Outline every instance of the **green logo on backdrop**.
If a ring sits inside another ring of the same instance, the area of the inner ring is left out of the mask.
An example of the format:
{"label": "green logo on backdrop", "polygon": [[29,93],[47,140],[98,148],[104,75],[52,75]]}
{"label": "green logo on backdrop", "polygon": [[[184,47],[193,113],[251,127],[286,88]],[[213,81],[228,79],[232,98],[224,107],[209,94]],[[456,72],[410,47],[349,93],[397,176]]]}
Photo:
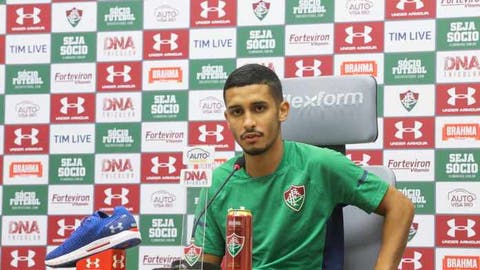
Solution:
{"label": "green logo on backdrop", "polygon": [[230,73],[230,72],[234,70],[236,66],[235,59],[211,59],[207,60],[190,60],[190,89],[222,89],[226,79]]}
{"label": "green logo on backdrop", "polygon": [[298,0],[290,0],[286,2],[286,22],[289,24],[311,24],[320,23],[333,22],[334,14],[333,10],[334,2],[332,1],[320,1]]}
{"label": "green logo on backdrop", "polygon": [[396,187],[400,191],[412,201],[415,206],[415,214],[435,214],[434,195],[434,182],[397,182]]}
{"label": "green logo on backdrop", "polygon": [[49,180],[50,184],[94,184],[94,155],[51,155],[49,163],[49,173],[50,171]]}
{"label": "green logo on backdrop", "polygon": [[187,214],[195,215],[196,208],[199,202],[200,194],[202,188],[187,188]]}
{"label": "green logo on backdrop", "polygon": [[27,94],[50,93],[50,65],[40,64],[31,64],[27,65],[6,65],[6,94]]}
{"label": "green logo on backdrop", "polygon": [[97,22],[99,31],[131,30],[139,30],[142,28],[143,18],[142,12],[143,8],[143,1],[117,1],[115,2],[99,2],[98,5]]}
{"label": "green logo on backdrop", "polygon": [[[181,245],[181,241],[184,216],[179,214],[174,214],[170,215],[140,215],[140,229],[142,237],[142,244],[145,245],[166,246],[170,246]],[[147,201],[141,202],[143,203]]]}
{"label": "green logo on backdrop", "polygon": [[142,109],[144,121],[186,121],[188,114],[188,95],[187,91],[164,91],[152,92],[144,92],[142,98],[143,109]]}
{"label": "green logo on backdrop", "polygon": [[434,83],[435,65],[435,56],[433,52],[421,52],[419,53],[405,53],[385,54],[385,84],[391,84],[395,85],[402,84],[411,84],[413,80],[416,84],[429,84]]}
{"label": "green logo on backdrop", "polygon": [[140,123],[117,123],[113,124],[96,124],[96,132],[97,138],[95,143],[96,145],[96,153],[125,153],[140,152],[140,139],[141,127]]}
{"label": "green logo on backdrop", "polygon": [[80,62],[96,62],[96,33],[52,33],[52,62],[57,63]]}
{"label": "green logo on backdrop", "polygon": [[451,50],[474,49],[480,49],[480,18],[476,17],[471,18],[437,19],[437,50]]}
{"label": "green logo on backdrop", "polygon": [[47,215],[48,190],[46,185],[23,185],[21,186],[4,186],[3,197],[3,213],[6,215]]}
{"label": "green logo on backdrop", "polygon": [[474,149],[464,150],[450,149],[448,150],[437,150],[435,153],[435,179],[438,181],[480,181],[479,165],[480,161],[480,149]]}
{"label": "green logo on backdrop", "polygon": [[281,26],[267,26],[263,27],[242,27],[238,28],[238,34],[237,53],[238,57],[254,57],[277,56],[283,56],[284,50],[284,28]]}

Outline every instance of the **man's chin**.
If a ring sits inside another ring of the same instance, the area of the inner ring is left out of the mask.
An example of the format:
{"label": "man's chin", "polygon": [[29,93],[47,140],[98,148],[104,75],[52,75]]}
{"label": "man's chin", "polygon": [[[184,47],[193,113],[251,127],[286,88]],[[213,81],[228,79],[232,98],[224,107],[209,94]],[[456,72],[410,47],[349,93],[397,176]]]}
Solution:
{"label": "man's chin", "polygon": [[243,147],[243,152],[249,155],[253,156],[257,156],[262,154],[266,152],[266,148],[250,147],[252,148],[245,147],[244,149]]}

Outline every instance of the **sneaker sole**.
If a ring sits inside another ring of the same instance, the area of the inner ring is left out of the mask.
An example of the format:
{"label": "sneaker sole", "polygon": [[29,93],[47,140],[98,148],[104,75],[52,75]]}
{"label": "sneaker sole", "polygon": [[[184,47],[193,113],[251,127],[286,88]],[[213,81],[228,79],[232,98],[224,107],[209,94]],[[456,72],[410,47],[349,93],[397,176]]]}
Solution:
{"label": "sneaker sole", "polygon": [[124,249],[138,245],[141,241],[141,236],[138,230],[136,229],[134,230],[123,231],[117,234],[99,239],[92,242],[80,248],[69,253],[50,260],[46,260],[45,263],[47,266],[54,267],[58,267],[66,265],[72,265],[77,261],[81,259],[103,251],[108,249],[115,248]]}

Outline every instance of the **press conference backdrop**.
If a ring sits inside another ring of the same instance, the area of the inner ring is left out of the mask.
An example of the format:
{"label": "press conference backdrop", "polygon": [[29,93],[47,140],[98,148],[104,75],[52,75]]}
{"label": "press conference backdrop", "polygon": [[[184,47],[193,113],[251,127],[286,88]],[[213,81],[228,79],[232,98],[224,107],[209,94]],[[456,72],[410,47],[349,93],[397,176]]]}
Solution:
{"label": "press conference backdrop", "polygon": [[[182,255],[199,190],[180,186],[180,170],[184,167],[182,150],[189,145],[215,146],[215,164],[219,164],[239,151],[223,119],[222,86],[225,79],[235,67],[248,63],[260,63],[274,69],[281,78],[333,75],[374,75],[379,85],[378,121],[381,134],[375,143],[347,146],[347,156],[360,165],[384,164],[396,173],[399,189],[415,203],[416,215],[410,232],[408,246],[399,269],[480,269],[480,175],[478,171],[480,156],[480,0],[395,0],[389,1],[355,0],[328,1],[314,0],[265,1],[255,0],[70,1],[28,0],[0,0],[0,119],[1,269],[45,269],[43,259],[46,253],[67,238],[83,217],[97,210],[111,211],[114,205],[125,204],[138,218],[143,238],[141,246],[128,251],[127,269],[147,269],[166,266]],[[320,106],[334,102],[335,96],[320,96],[303,99],[303,106]],[[195,177],[201,179],[205,176],[199,172]]]}

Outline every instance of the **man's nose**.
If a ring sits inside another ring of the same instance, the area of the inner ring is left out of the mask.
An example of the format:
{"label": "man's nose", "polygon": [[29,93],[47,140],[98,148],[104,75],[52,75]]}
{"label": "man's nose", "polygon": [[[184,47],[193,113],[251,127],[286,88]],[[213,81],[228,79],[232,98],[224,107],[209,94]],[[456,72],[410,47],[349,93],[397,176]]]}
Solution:
{"label": "man's nose", "polygon": [[251,129],[255,127],[256,127],[256,121],[252,114],[250,113],[246,113],[245,115],[244,124],[244,128],[247,129]]}

